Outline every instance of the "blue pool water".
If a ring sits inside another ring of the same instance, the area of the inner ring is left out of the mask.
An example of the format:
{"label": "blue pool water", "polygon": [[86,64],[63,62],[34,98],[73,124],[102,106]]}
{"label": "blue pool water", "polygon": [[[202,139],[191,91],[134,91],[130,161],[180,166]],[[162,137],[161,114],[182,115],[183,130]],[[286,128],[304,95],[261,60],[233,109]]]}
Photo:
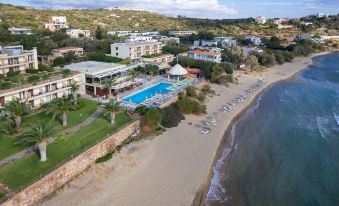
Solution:
{"label": "blue pool water", "polygon": [[122,100],[126,102],[131,102],[135,104],[139,104],[146,100],[146,98],[148,98],[152,97],[157,94],[165,94],[169,92],[170,90],[166,89],[172,84],[168,83],[159,83],[157,84],[152,86],[146,89],[134,94],[127,97]]}

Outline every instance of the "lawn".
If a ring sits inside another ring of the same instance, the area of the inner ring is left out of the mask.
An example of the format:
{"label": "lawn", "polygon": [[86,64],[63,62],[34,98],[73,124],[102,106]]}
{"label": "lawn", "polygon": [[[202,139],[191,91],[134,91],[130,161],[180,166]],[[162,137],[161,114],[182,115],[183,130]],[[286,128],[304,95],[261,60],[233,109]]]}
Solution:
{"label": "lawn", "polygon": [[[67,127],[63,127],[61,121],[59,117],[52,121],[52,114],[46,115],[45,111],[25,117],[23,117],[23,122],[22,124],[23,132],[27,130],[30,126],[30,124],[33,124],[39,121],[50,122],[50,124],[54,125],[54,130],[55,134],[59,133],[65,129],[72,127],[80,123],[89,117],[97,108],[97,102],[84,99],[79,100],[86,106],[76,111],[68,112],[68,123]],[[4,159],[9,156],[18,152],[28,147],[30,145],[22,146],[15,146],[14,143],[20,138],[20,134],[12,136],[6,135],[0,132],[0,160]]]}
{"label": "lawn", "polygon": [[8,185],[13,190],[17,191],[31,184],[40,178],[40,175],[44,175],[53,170],[57,167],[57,165],[69,160],[72,155],[75,156],[86,149],[107,137],[109,135],[131,122],[133,120],[124,112],[116,115],[116,122],[113,126],[103,116],[99,117],[96,121],[89,125],[82,128],[78,131],[65,137],[64,139],[55,141],[47,146],[47,156],[48,160],[45,162],[40,162],[38,154],[32,154],[7,165],[0,169],[0,181]]}

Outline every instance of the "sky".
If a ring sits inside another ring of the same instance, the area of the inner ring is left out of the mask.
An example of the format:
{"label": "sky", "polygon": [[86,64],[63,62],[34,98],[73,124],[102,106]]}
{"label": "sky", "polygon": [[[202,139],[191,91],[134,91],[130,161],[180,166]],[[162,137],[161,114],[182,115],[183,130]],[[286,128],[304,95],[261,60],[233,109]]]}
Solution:
{"label": "sky", "polygon": [[270,18],[279,17],[286,17],[290,18],[306,16],[310,14],[321,13],[339,14],[339,0],[0,0],[0,2],[9,4],[45,8],[96,8],[119,7],[126,7],[139,9],[143,9],[171,16],[175,16],[180,15],[188,17],[203,18],[214,18],[218,19],[231,18],[243,18],[261,16],[265,16]]}

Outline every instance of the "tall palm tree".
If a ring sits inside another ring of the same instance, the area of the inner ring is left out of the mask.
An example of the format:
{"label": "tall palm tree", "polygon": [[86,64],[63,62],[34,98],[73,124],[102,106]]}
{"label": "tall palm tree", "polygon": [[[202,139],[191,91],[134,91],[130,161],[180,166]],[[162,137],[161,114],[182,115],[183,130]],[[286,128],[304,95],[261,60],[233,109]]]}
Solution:
{"label": "tall palm tree", "polygon": [[38,123],[34,125],[32,125],[31,129],[25,133],[24,132],[23,138],[16,142],[15,144],[18,145],[24,145],[34,143],[37,145],[40,153],[40,161],[46,161],[47,159],[46,148],[47,150],[47,140],[53,133],[53,126],[45,122],[42,122],[38,121]]}
{"label": "tall palm tree", "polygon": [[77,100],[78,92],[80,88],[80,85],[75,82],[70,85],[71,87],[72,94],[74,101],[74,105],[77,105]]}
{"label": "tall palm tree", "polygon": [[116,112],[120,110],[121,108],[119,104],[113,101],[110,101],[104,104],[104,108],[106,112],[106,114],[110,114],[110,120],[111,124],[114,124],[115,120],[115,116]]}
{"label": "tall palm tree", "polygon": [[5,111],[7,111],[14,119],[17,131],[19,131],[21,127],[22,117],[23,116],[29,113],[31,108],[27,101],[22,102],[18,99],[14,99],[6,104],[5,107]]}
{"label": "tall palm tree", "polygon": [[154,72],[155,73],[158,73],[159,69],[160,68],[156,65],[148,64],[146,65],[145,66],[145,72],[149,74],[153,77]]}
{"label": "tall palm tree", "polygon": [[140,72],[138,70],[134,69],[130,69],[129,72],[129,73],[132,77],[132,80],[135,81],[135,78],[140,75]]}
{"label": "tall palm tree", "polygon": [[62,121],[63,126],[67,126],[67,112],[72,111],[70,110],[75,110],[76,108],[72,100],[64,97],[65,98],[59,98],[52,101],[48,106],[46,114],[48,114],[52,113],[53,115],[53,120],[54,120],[56,116],[61,115]]}
{"label": "tall palm tree", "polygon": [[110,98],[112,97],[112,91],[111,93],[112,87],[113,85],[116,80],[111,78],[108,78],[104,80],[104,83],[108,89],[108,93]]}

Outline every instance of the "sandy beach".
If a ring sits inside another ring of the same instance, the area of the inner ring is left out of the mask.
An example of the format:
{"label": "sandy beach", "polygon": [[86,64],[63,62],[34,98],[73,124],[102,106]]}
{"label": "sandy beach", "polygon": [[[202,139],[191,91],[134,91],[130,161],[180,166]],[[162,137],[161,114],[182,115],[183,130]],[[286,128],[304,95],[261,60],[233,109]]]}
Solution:
{"label": "sandy beach", "polygon": [[[115,154],[111,160],[103,164],[93,166],[52,197],[41,204],[46,206],[69,205],[80,205],[84,206],[97,205],[128,206],[157,206],[162,205],[171,206],[192,205],[198,191],[207,186],[211,173],[211,167],[223,136],[233,119],[252,103],[255,97],[271,84],[290,77],[312,64],[314,55],[309,57],[296,58],[293,62],[275,66],[260,73],[252,73],[248,74],[238,71],[233,76],[238,79],[239,84],[226,87],[212,84],[212,88],[219,94],[207,100],[207,115],[201,116],[190,115],[175,128],[169,129],[162,134],[153,138],[130,144],[122,149],[120,153]],[[222,111],[223,105],[234,99],[260,79],[266,79],[267,83],[247,98],[245,103],[237,104],[236,109],[226,112]],[[217,125],[211,127],[211,132],[207,135],[200,134],[202,122],[215,115],[220,116],[217,120]],[[190,121],[194,124],[189,125]]]}

